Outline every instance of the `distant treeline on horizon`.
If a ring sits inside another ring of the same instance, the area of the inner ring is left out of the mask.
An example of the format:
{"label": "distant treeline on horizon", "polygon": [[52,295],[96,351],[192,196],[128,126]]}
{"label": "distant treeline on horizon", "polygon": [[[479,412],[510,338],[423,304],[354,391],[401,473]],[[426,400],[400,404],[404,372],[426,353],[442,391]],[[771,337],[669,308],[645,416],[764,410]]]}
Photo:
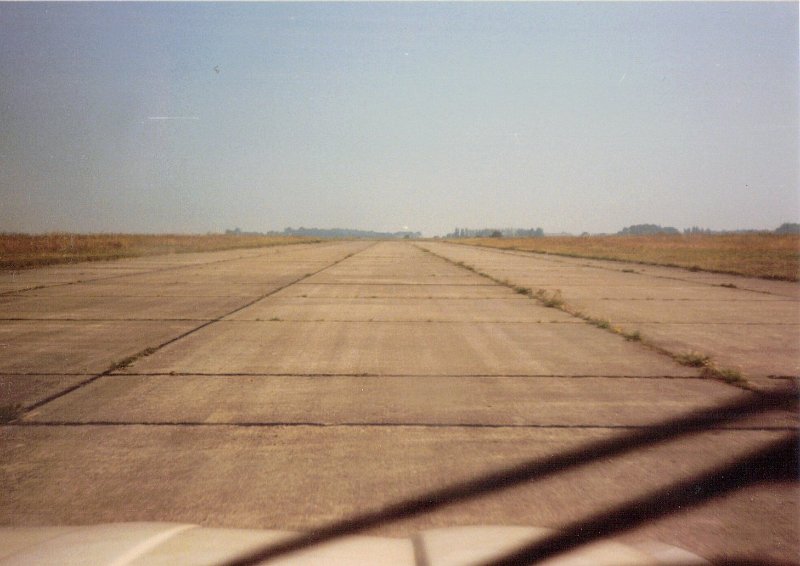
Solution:
{"label": "distant treeline on horizon", "polygon": [[[681,234],[690,235],[699,234],[710,235],[733,234],[760,233],[791,234],[800,234],[800,223],[785,223],[773,231],[752,229],[728,230],[714,230],[697,227],[686,228],[682,232],[676,228],[668,226],[664,227],[656,224],[638,224],[625,227],[614,235],[643,235],[666,234]],[[542,237],[546,235],[541,228],[529,229],[503,228],[505,229],[491,228],[474,229],[464,228],[457,228],[452,232],[448,234],[444,238],[473,238],[504,237],[508,238],[535,237]],[[589,232],[584,232],[580,236],[590,236]],[[556,234],[560,235],[570,235],[568,234]]]}
{"label": "distant treeline on horizon", "polygon": [[467,228],[456,228],[453,232],[446,235],[445,238],[475,238],[498,237],[543,237],[545,234],[542,228],[518,229],[520,228],[505,228],[501,229],[495,228],[471,229]]}
{"label": "distant treeline on horizon", "polygon": [[[680,234],[681,232],[677,228],[671,227],[663,227],[659,225],[651,224],[641,224],[628,226],[616,233],[619,235],[640,235],[663,234]],[[693,227],[684,229],[682,233],[687,235],[696,234],[732,234],[759,233],[770,232],[769,230],[746,229],[736,230],[727,230],[717,231],[699,227]],[[785,223],[771,232],[779,234],[791,234],[800,233],[800,224],[796,223]]]}
{"label": "distant treeline on horizon", "polygon": [[297,236],[323,238],[355,238],[378,239],[409,238],[421,238],[422,234],[419,232],[403,231],[393,232],[384,232],[336,228],[309,228],[301,227],[296,229],[287,226],[282,232],[274,231],[270,231],[265,233],[255,232],[244,232],[238,228],[225,230],[225,234],[230,235],[255,235],[278,236]]}
{"label": "distant treeline on horizon", "polygon": [[[281,231],[256,232],[244,231],[238,228],[225,230],[225,235],[270,236],[296,236],[322,238],[408,239],[422,238],[421,232],[407,231],[385,232],[338,228],[294,228],[288,227]],[[581,236],[600,235],[653,235],[658,234],[711,235],[768,233],[781,234],[800,234],[800,223],[785,223],[774,230],[745,229],[735,230],[715,230],[697,227],[686,228],[682,230],[673,227],[654,224],[637,224],[626,227],[614,234],[590,234],[584,231]],[[572,236],[568,233],[546,234],[541,227],[527,229],[513,228],[483,228],[479,229],[457,228],[452,232],[447,234],[443,238],[526,238],[552,236]]]}

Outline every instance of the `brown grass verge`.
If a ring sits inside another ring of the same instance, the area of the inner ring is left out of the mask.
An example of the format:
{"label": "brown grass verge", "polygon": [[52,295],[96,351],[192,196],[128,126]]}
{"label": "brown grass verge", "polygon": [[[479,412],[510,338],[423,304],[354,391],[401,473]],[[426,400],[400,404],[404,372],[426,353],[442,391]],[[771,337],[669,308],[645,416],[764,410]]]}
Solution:
{"label": "brown grass verge", "polygon": [[575,237],[513,238],[474,238],[453,240],[454,242],[489,247],[586,258],[624,261],[683,268],[695,271],[704,271],[792,281],[800,281],[800,235],[781,235],[766,233],[751,234],[699,235],[607,236]]}
{"label": "brown grass verge", "polygon": [[8,233],[0,233],[0,268],[5,270],[29,268],[57,264],[104,260],[175,253],[219,251],[242,248],[253,248],[300,243],[310,243],[320,241],[312,238],[273,236],[226,235],[219,234],[197,235],[93,234],[52,233],[35,235]]}

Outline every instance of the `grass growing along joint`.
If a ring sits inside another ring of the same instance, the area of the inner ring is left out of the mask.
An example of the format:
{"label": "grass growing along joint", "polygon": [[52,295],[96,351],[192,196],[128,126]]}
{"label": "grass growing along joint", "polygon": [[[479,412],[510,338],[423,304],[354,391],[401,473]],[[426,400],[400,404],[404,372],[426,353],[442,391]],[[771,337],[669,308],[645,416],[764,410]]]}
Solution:
{"label": "grass growing along joint", "polygon": [[689,352],[687,353],[677,354],[673,356],[676,361],[682,365],[689,367],[708,367],[711,363],[710,357],[696,352]]}
{"label": "grass growing along joint", "polygon": [[690,367],[702,368],[701,377],[708,379],[716,379],[733,385],[746,386],[748,381],[738,370],[729,368],[718,368],[710,357],[696,352],[690,352],[681,354],[673,355],[673,359],[682,365]]}
{"label": "grass growing along joint", "polygon": [[623,330],[622,335],[627,341],[631,341],[642,342],[642,336],[638,330],[628,332],[624,331]]}
{"label": "grass growing along joint", "polygon": [[[693,352],[677,354],[663,347],[646,340],[639,330],[627,331],[619,326],[613,326],[609,320],[590,316],[568,305],[563,299],[560,289],[550,292],[545,289],[534,290],[526,287],[515,285],[506,280],[501,280],[471,267],[466,268],[497,283],[510,288],[518,293],[537,300],[546,306],[558,309],[570,315],[581,319],[599,328],[608,330],[623,337],[626,341],[637,342],[660,354],[668,356],[681,365],[691,367],[702,368],[700,378],[715,379],[746,389],[750,388],[747,380],[738,370],[717,368],[709,356]],[[427,249],[426,252],[441,258],[451,263],[456,263]],[[467,267],[461,262],[457,262],[458,266]]]}
{"label": "grass growing along joint", "polygon": [[478,272],[475,267],[467,264],[462,261],[460,261],[456,263],[457,266],[465,269],[472,272],[477,273],[481,275],[485,275],[485,274]]}
{"label": "grass growing along joint", "polygon": [[512,286],[513,290],[517,293],[526,296],[531,296],[532,294],[532,290],[528,288],[520,286]]}
{"label": "grass growing along joint", "polygon": [[545,306],[551,308],[557,308],[565,311],[571,314],[575,314],[565,308],[565,303],[561,294],[561,291],[557,289],[553,293],[548,293],[545,289],[540,289],[535,292],[534,296]]}
{"label": "grass growing along joint", "polygon": [[746,384],[746,380],[742,374],[738,370],[727,368],[718,368],[711,364],[704,368],[701,375],[706,378],[720,380],[730,384],[739,384],[743,385]]}
{"label": "grass growing along joint", "polygon": [[611,329],[611,322],[606,319],[601,319],[590,317],[582,317],[586,321],[595,326],[602,329]]}

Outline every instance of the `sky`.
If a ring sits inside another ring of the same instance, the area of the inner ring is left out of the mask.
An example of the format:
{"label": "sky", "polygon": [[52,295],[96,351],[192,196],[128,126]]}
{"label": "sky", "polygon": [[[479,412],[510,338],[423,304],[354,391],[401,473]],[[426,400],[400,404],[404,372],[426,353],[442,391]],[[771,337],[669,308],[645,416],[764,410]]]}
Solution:
{"label": "sky", "polygon": [[615,232],[631,224],[651,223],[679,227],[774,229],[784,222],[800,222],[798,147],[798,3],[557,3],[4,3],[0,3],[0,232],[216,232],[235,227],[250,231],[282,230],[286,227],[334,227],[444,235],[457,227],[541,227],[549,233]]}

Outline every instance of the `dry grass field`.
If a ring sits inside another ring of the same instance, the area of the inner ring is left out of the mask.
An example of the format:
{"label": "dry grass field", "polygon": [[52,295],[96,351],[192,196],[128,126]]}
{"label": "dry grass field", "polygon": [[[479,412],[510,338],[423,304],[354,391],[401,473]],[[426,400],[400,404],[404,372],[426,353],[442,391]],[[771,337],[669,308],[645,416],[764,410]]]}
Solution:
{"label": "dry grass field", "polygon": [[0,269],[17,269],[64,263],[116,259],[120,258],[173,253],[217,251],[239,248],[250,248],[319,241],[311,238],[271,236],[227,235],[218,234],[196,235],[92,234],[54,233],[34,235],[11,233],[0,233]]}
{"label": "dry grass field", "polygon": [[648,264],[680,267],[688,269],[735,274],[764,278],[797,281],[800,277],[800,235],[779,235],[767,233],[752,234],[616,236],[520,238],[476,238],[452,240],[456,242],[489,247],[589,258],[630,261]]}

